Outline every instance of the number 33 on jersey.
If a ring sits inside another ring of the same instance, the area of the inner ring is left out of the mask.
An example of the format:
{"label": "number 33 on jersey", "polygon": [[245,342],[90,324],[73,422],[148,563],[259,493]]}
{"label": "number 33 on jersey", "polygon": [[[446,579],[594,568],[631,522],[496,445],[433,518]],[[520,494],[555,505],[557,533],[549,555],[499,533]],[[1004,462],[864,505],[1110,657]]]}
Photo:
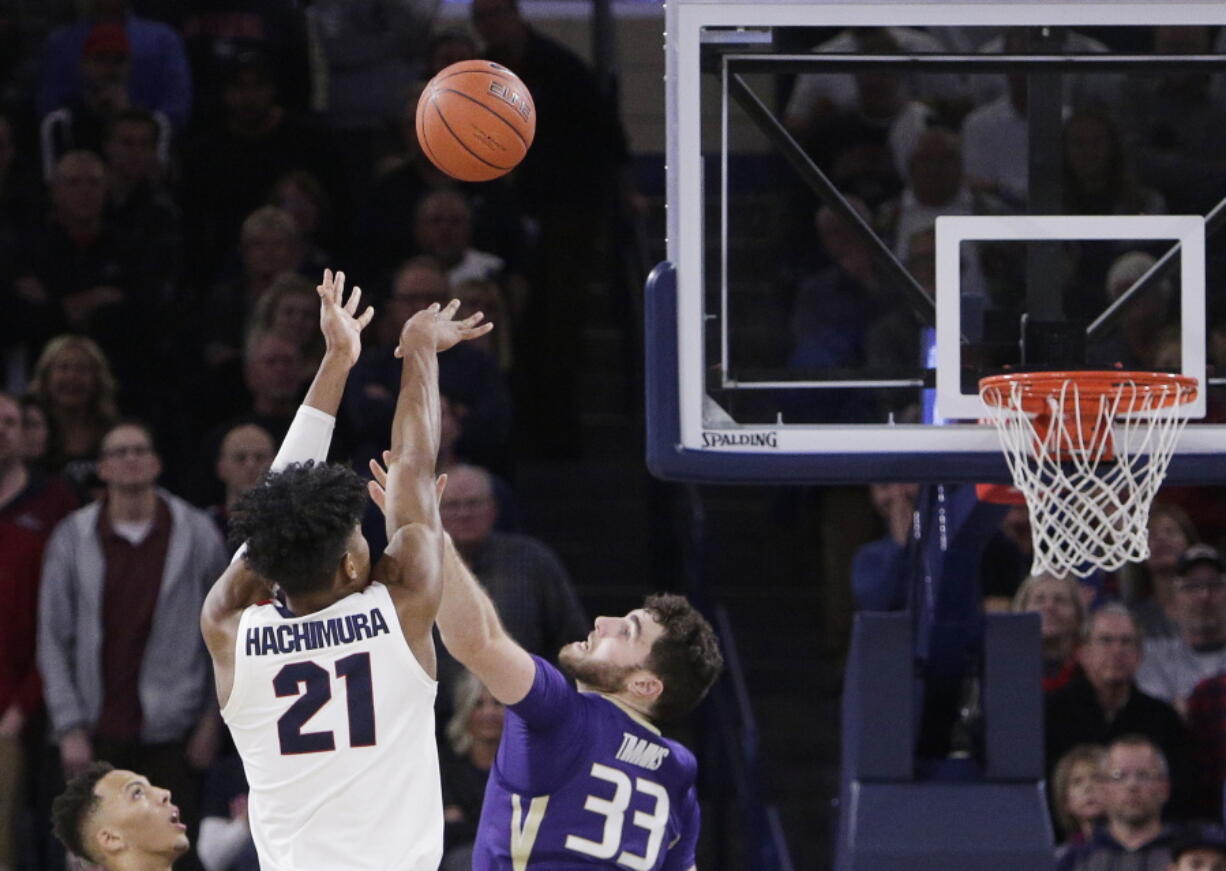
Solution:
{"label": "number 33 on jersey", "polygon": [[662,736],[656,728],[638,714],[597,693],[578,693],[554,667],[538,658],[535,682],[526,699],[508,708],[502,741],[487,787],[474,856],[473,871],[526,871],[583,867],[624,868],[634,871],[686,871],[695,865],[694,853],[699,827],[699,812],[694,785],[697,767],[693,755],[680,744]]}

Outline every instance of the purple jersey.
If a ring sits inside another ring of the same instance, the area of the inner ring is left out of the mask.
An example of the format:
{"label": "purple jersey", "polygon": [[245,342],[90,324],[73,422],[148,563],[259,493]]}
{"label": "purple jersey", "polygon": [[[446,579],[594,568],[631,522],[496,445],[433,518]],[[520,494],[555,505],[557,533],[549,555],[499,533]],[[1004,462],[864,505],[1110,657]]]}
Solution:
{"label": "purple jersey", "polygon": [[694,865],[700,814],[695,790],[696,760],[683,745],[666,738],[644,718],[601,695],[576,691],[556,668],[535,656],[536,673],[532,689],[522,701],[507,708],[504,731],[487,786],[474,850],[473,871],[587,871],[594,867],[633,869],[637,871],[686,871]]}

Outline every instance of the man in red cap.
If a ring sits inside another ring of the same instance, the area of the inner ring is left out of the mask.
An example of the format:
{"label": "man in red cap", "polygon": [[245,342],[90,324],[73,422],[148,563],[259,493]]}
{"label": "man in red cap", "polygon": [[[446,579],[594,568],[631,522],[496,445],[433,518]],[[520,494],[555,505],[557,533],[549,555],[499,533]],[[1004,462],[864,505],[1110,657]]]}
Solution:
{"label": "man in red cap", "polygon": [[87,58],[102,57],[114,64],[122,54],[128,73],[125,89],[128,104],[165,115],[173,129],[182,129],[190,116],[192,96],[191,76],[183,40],[170,25],[131,15],[126,0],[86,0],[84,14],[80,19],[57,29],[47,38],[36,109],[40,118],[80,100],[85,82]]}

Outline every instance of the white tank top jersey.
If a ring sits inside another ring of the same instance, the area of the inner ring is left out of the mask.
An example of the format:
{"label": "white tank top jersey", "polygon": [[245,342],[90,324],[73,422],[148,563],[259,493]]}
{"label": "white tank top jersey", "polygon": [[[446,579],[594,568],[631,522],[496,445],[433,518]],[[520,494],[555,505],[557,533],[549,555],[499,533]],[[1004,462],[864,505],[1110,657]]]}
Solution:
{"label": "white tank top jersey", "polygon": [[249,784],[249,820],[262,871],[435,871],[442,855],[443,821],[434,714],[437,685],[426,673],[406,643],[390,596],[384,584],[376,582],[316,613],[297,618],[276,601],[250,606],[241,615],[236,647],[233,689],[222,714],[240,754]]}

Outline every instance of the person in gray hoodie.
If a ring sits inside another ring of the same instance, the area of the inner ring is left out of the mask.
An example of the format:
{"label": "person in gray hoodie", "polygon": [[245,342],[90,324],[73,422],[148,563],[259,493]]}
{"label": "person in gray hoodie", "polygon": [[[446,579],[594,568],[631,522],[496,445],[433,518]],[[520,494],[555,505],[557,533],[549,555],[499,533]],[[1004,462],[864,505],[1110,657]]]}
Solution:
{"label": "person in gray hoodie", "polygon": [[221,725],[209,688],[209,661],[196,625],[207,588],[228,563],[222,540],[208,515],[156,485],[162,467],[151,431],[141,422],[123,421],[111,427],[102,439],[98,473],[106,488],[102,499],[68,515],[54,530],[45,551],[39,602],[38,657],[53,741],[58,745],[62,773],[67,780],[85,770],[94,759],[103,758],[122,768],[141,771],[176,794],[186,825],[196,822],[196,789],[192,772],[210,764]]}

